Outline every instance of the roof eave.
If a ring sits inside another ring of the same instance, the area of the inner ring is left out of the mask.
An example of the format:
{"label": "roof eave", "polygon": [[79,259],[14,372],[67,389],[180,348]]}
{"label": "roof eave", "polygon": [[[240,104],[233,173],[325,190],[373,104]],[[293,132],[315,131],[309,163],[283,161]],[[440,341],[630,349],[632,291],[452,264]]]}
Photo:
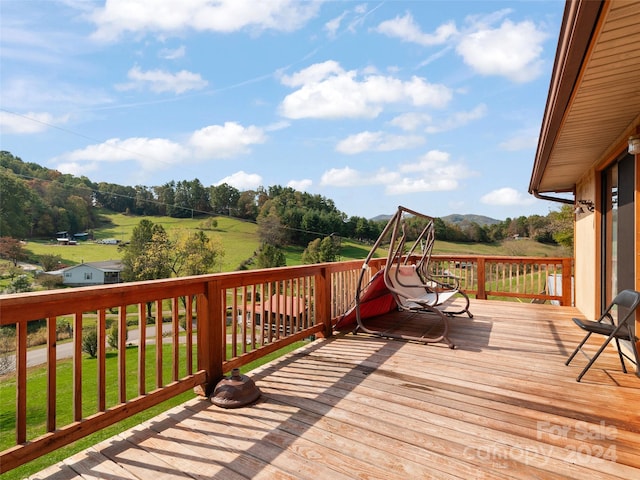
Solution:
{"label": "roof eave", "polygon": [[[550,155],[562,125],[565,114],[568,108],[583,66],[604,2],[584,0],[567,0],[565,7],[551,80],[536,153],[529,189],[529,193],[536,195],[546,191],[540,189],[543,175],[548,163]],[[545,190],[548,192],[573,191],[574,185],[563,189]]]}

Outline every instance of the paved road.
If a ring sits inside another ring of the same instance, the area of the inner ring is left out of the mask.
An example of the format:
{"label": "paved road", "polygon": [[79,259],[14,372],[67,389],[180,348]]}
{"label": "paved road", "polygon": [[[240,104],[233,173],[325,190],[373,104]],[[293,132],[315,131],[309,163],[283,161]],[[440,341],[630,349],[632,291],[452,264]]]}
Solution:
{"label": "paved road", "polygon": [[[29,350],[27,354],[27,366],[30,367],[46,363],[47,359],[47,349],[43,347]],[[56,355],[58,360],[73,357],[73,343],[70,342],[56,344]],[[128,344],[137,344],[139,339],[139,329],[135,328],[136,329],[129,329],[127,341]],[[147,344],[151,344],[155,343],[155,326],[149,326],[147,329]],[[163,332],[172,332],[172,324],[166,322],[163,326]],[[171,341],[170,337],[163,340],[167,342]]]}

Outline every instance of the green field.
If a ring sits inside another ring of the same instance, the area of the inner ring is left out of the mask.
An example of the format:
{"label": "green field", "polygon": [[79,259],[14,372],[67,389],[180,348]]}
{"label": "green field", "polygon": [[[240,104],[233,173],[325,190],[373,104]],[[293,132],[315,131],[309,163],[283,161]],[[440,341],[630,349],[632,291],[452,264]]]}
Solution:
{"label": "green field", "polygon": [[[218,236],[224,247],[225,254],[220,271],[234,271],[258,249],[259,243],[256,224],[225,217],[216,217],[218,224],[216,228],[204,231],[211,237]],[[459,243],[436,241],[434,248],[434,254],[506,255],[523,256],[568,256],[572,254],[561,247],[543,244],[527,239],[508,240],[498,244]],[[101,244],[94,241],[79,242],[75,245],[60,245],[53,239],[27,242],[26,249],[32,263],[38,263],[38,256],[45,254],[59,255],[64,265],[75,265],[84,262],[90,262],[120,259],[122,253],[118,246]],[[171,237],[181,230],[195,230],[201,227],[203,219],[178,219],[170,217],[142,217],[108,213],[102,213],[103,225],[93,231],[95,240],[114,238],[125,243],[129,240],[133,230],[143,218],[162,225]],[[340,261],[366,258],[371,246],[347,239],[342,239],[342,248],[340,254]],[[302,264],[301,259],[304,247],[285,247],[285,255],[289,266]]]}
{"label": "green field", "polygon": [[[246,260],[252,256],[259,246],[256,224],[223,217],[216,217],[218,223],[215,229],[204,230],[207,235],[219,237],[226,251],[220,271],[234,271]],[[449,255],[501,255],[555,257],[573,255],[562,248],[542,244],[526,239],[505,241],[500,244],[473,244],[436,241],[433,253]],[[27,242],[26,248],[30,263],[37,264],[40,255],[48,254],[59,255],[63,264],[68,265],[121,258],[122,251],[115,245],[107,245],[89,241],[70,246],[58,245],[55,239]],[[120,424],[113,426],[4,475],[2,479],[21,478],[86,447],[155,415],[192,397],[194,393],[188,392],[145,412],[131,417]],[[123,242],[128,241],[134,228],[145,218],[164,227],[171,238],[179,230],[193,230],[201,228],[202,219],[177,219],[169,217],[140,217],[108,213],[102,213],[103,224],[92,232],[95,240],[114,238]],[[43,383],[46,379],[45,366],[31,369],[29,391],[37,393],[29,396],[29,429],[32,434],[43,433],[43,406],[45,402],[41,395],[46,389]],[[0,442],[0,449],[11,444],[15,410],[15,383],[11,377],[5,377],[0,383],[0,430],[3,440],[9,438],[9,442]],[[63,423],[67,420],[68,412],[63,412],[62,405],[68,406],[70,392],[64,389],[73,383],[69,380],[70,368],[65,362],[58,362],[58,392],[61,403],[59,420]],[[363,259],[368,255],[371,245],[342,238],[340,261]],[[300,265],[304,247],[286,247],[285,252],[288,266]],[[86,379],[93,378],[91,360],[86,358]],[[95,393],[95,385],[87,386],[85,394]],[[114,354],[110,354],[107,362],[115,362],[118,357]],[[265,362],[282,353],[278,352],[260,361]],[[127,361],[134,361],[136,354],[127,355]],[[131,378],[127,385],[135,386],[135,379]],[[386,254],[380,249],[377,256]],[[243,370],[250,369],[258,365],[252,365]],[[135,372],[133,365],[128,371]],[[89,405],[94,400],[87,399]],[[154,378],[151,374],[146,378]]]}
{"label": "green field", "polygon": [[[100,215],[104,220],[102,226],[93,230],[94,241],[81,241],[76,245],[58,245],[56,240],[52,239],[27,242],[26,249],[32,263],[36,263],[39,256],[44,254],[59,255],[63,264],[68,265],[75,265],[80,263],[120,259],[122,254],[117,245],[107,245],[95,242],[104,239],[114,238],[122,242],[128,242],[133,230],[142,219],[147,219],[164,227],[170,237],[175,236],[178,231],[199,229],[203,219],[178,219],[170,217],[143,217],[109,213],[104,213]],[[216,217],[218,224],[216,228],[204,232],[211,237],[218,236],[222,242],[225,251],[221,271],[235,271],[243,261],[252,256],[259,246],[256,224],[223,217]]]}
{"label": "green field", "polygon": [[[143,422],[175,406],[183,403],[196,396],[191,390],[142,412],[37,459],[0,476],[2,480],[11,480],[24,478],[86,448]],[[47,366],[29,368],[28,383],[28,392],[27,425],[29,439],[46,432],[46,418]],[[0,450],[13,446],[15,441],[15,378],[11,374],[0,380]],[[57,382],[57,412],[56,419],[59,426],[71,423],[73,419],[71,410],[73,394],[72,367],[72,359],[58,361],[56,370]],[[97,404],[96,359],[85,355],[82,362],[83,382],[83,404],[87,409],[86,414],[95,413]],[[107,402],[109,406],[118,404],[117,362],[118,358],[116,351],[109,351],[106,359],[107,383]],[[128,398],[137,396],[137,347],[127,347],[126,364]],[[250,371],[308,343],[301,341],[285,347],[241,368],[242,374]],[[172,345],[163,345],[163,368],[165,380],[170,378],[172,369]],[[154,388],[155,375],[154,373],[155,363],[150,359],[146,375],[149,391]],[[155,346],[149,345],[147,349],[147,358],[151,359],[155,358]],[[184,362],[184,346],[181,346],[181,361]],[[232,354],[228,349],[228,358]]]}

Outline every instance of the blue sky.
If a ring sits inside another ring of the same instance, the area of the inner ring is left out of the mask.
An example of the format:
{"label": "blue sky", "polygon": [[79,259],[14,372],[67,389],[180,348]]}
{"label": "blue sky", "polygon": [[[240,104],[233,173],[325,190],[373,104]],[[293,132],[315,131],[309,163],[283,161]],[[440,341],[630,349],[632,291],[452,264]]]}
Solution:
{"label": "blue sky", "polygon": [[150,186],[197,178],[207,187],[225,182],[243,190],[279,184],[328,197],[347,215],[370,217],[394,212],[398,204],[434,216],[473,213],[500,219],[533,214],[547,215],[559,205],[535,199],[527,193],[564,6],[562,1],[393,1],[379,2],[271,0],[114,0],[103,2],[72,0],[0,0],[0,147],[25,160],[99,182]]}

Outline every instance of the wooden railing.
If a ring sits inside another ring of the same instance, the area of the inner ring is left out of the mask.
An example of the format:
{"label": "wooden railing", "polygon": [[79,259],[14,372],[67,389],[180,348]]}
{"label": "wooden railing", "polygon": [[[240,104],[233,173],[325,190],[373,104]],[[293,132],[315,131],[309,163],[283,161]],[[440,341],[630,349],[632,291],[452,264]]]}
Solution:
{"label": "wooden railing", "polygon": [[564,257],[524,257],[502,256],[479,256],[467,255],[451,256],[433,255],[431,264],[434,272],[441,274],[450,274],[460,279],[461,289],[479,299],[498,298],[528,299],[530,301],[548,301],[562,305],[573,305],[573,259]]}
{"label": "wooden railing", "polygon": [[[0,296],[0,326],[15,326],[16,341],[15,370],[15,445],[0,452],[0,474],[188,390],[193,389],[201,395],[207,396],[226,372],[258,359],[296,341],[312,336],[330,336],[336,319],[352,305],[363,261],[345,262],[228,273],[193,277]],[[464,289],[480,298],[495,296],[559,301],[569,305],[571,286],[571,259],[458,256],[435,256],[432,261],[437,271],[459,276]],[[47,340],[44,362],[47,366],[46,399],[41,406],[45,420],[29,413],[32,380],[28,375],[27,332],[29,321],[46,321]],[[58,364],[57,323],[72,322],[72,393],[67,403],[60,398],[57,378],[62,376]],[[89,342],[91,332],[96,335],[95,375],[83,372],[83,342]],[[543,291],[547,275],[560,275],[564,296],[549,295]],[[116,325],[117,362],[108,362],[108,324]],[[384,265],[385,259],[370,261],[366,279]],[[108,385],[117,385],[115,397]],[[130,343],[137,343],[137,348],[127,348]],[[69,419],[62,426],[59,419]]]}

